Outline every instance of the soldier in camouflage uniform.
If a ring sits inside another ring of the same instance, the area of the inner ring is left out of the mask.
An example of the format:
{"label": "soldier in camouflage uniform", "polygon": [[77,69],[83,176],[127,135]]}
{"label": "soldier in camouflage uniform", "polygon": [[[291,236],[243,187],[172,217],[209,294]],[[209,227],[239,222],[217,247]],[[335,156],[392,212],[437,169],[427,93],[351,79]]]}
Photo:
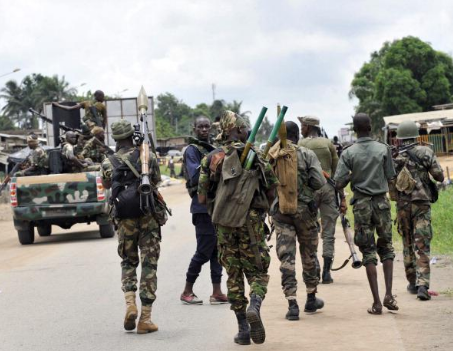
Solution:
{"label": "soldier in camouflage uniform", "polygon": [[[354,130],[358,137],[357,142],[344,150],[341,156],[335,175],[336,187],[341,190],[351,181],[351,188],[354,194],[351,204],[353,206],[355,233],[354,242],[359,248],[363,255],[363,264],[366,268],[366,272],[374,300],[372,307],[367,311],[371,314],[382,314],[382,304],[379,296],[376,267],[377,263],[376,251],[383,265],[386,290],[383,305],[390,310],[399,310],[392,292],[394,249],[392,243],[392,231],[390,203],[386,195],[389,189],[388,184],[395,176],[395,172],[390,149],[386,144],[375,141],[370,137],[371,129],[371,121],[367,114],[359,113],[353,119]],[[375,229],[379,239],[375,241],[374,235]]]}
{"label": "soldier in camouflage uniform", "polygon": [[318,243],[318,231],[316,222],[317,212],[314,206],[314,192],[323,187],[326,183],[321,166],[314,152],[304,147],[297,146],[299,135],[299,127],[293,122],[286,122],[288,144],[285,149],[280,148],[280,142],[270,150],[270,161],[274,166],[277,177],[286,176],[280,174],[277,165],[279,158],[287,156],[286,149],[295,150],[297,168],[294,169],[297,174],[293,176],[297,179],[297,209],[294,214],[282,214],[279,207],[272,217],[277,237],[276,249],[280,264],[282,287],[289,306],[286,316],[287,320],[299,320],[299,309],[296,298],[297,284],[295,268],[296,252],[296,238],[299,243],[299,247],[303,268],[303,279],[306,285],[307,299],[304,312],[313,312],[323,307],[323,301],[315,296],[319,280],[316,265],[316,251]]}
{"label": "soldier in camouflage uniform", "polygon": [[[82,158],[87,158],[91,159],[95,163],[102,163],[106,156],[106,150],[96,141],[98,140],[103,144],[105,139],[104,130],[100,127],[95,126],[91,129],[91,133],[92,137],[86,142],[81,153]],[[83,136],[79,136],[80,139]]]}
{"label": "soldier in camouflage uniform", "polygon": [[[222,133],[219,137],[222,146],[213,151],[202,159],[198,190],[198,198],[200,203],[207,203],[208,211],[216,228],[218,238],[219,258],[228,275],[227,283],[229,300],[238,320],[239,332],[233,340],[238,344],[250,344],[250,338],[256,343],[263,343],[265,339],[265,332],[260,315],[260,306],[266,294],[269,277],[267,273],[270,261],[269,250],[265,240],[265,214],[269,207],[268,200],[272,198],[278,182],[269,164],[258,155],[250,170],[243,169],[239,159],[243,150],[248,128],[247,124],[243,118],[231,111],[226,111],[220,121]],[[248,301],[245,296],[244,275],[250,286],[250,305],[247,310]],[[243,180],[241,188],[236,185]]]}
{"label": "soldier in camouflage uniform", "polygon": [[[103,102],[105,98],[103,91],[97,90],[94,94],[95,101],[84,101],[76,104],[72,106],[63,105],[55,102],[51,103],[55,106],[62,108],[66,110],[71,110],[83,108],[85,110],[85,114],[82,120],[89,129],[90,130],[96,126],[103,127],[101,128],[105,129],[106,122],[106,108]],[[95,115],[92,113],[95,112]]]}
{"label": "soldier in camouflage uniform", "polygon": [[100,169],[99,165],[93,165],[91,160],[77,157],[75,153],[75,146],[77,143],[78,136],[73,132],[69,131],[65,133],[65,141],[62,148],[62,156],[64,160],[65,166],[65,171],[69,173],[75,173],[87,171],[97,171]]}
{"label": "soldier in camouflage uniform", "polygon": [[411,293],[416,294],[420,300],[427,300],[431,298],[428,292],[430,284],[430,243],[433,235],[431,224],[431,207],[432,195],[428,185],[430,181],[430,175],[437,181],[442,182],[444,178],[443,172],[431,148],[420,145],[415,141],[418,136],[418,128],[413,121],[404,121],[397,128],[397,138],[403,141],[399,147],[398,154],[394,160],[397,177],[393,185],[396,189],[390,194],[396,194],[397,213],[398,229],[403,238],[404,265],[407,279],[409,283],[407,290]]}
{"label": "soldier in camouflage uniform", "polygon": [[[329,284],[333,282],[330,272],[333,261],[335,249],[335,228],[337,219],[339,216],[339,209],[344,214],[347,208],[345,198],[342,191],[340,192],[341,204],[338,204],[336,190],[329,184],[325,184],[323,187],[315,192],[315,201],[320,213],[322,230],[321,235],[323,243],[323,250],[322,254],[324,261],[322,276],[322,284]],[[333,144],[329,139],[319,136],[320,126],[319,118],[312,116],[298,117],[302,127],[302,134],[304,138],[299,141],[299,146],[303,146],[313,151],[316,155],[321,165],[322,169],[330,177],[335,173],[338,161],[338,156],[335,148]]]}
{"label": "soldier in camouflage uniform", "polygon": [[34,134],[32,134],[27,137],[27,144],[30,149],[30,153],[25,163],[28,167],[14,174],[15,177],[25,176],[44,175],[49,173],[49,165],[47,153],[40,147],[38,141],[38,137]]}
{"label": "soldier in camouflage uniform", "polygon": [[[122,278],[122,289],[124,293],[126,304],[126,313],[123,326],[127,330],[134,330],[136,326],[136,320],[138,316],[138,312],[136,304],[137,278],[136,270],[141,261],[141,274],[139,292],[142,308],[137,330],[138,334],[150,333],[158,330],[158,326],[151,321],[152,306],[156,298],[157,280],[156,274],[158,261],[160,254],[160,226],[152,213],[135,218],[116,219],[119,243],[118,248],[118,253],[121,258]],[[117,151],[112,157],[122,164],[128,160],[129,164],[133,163],[133,154],[138,151],[133,142],[132,137],[134,130],[129,121],[121,120],[112,124],[112,137],[117,143]],[[110,158],[106,158],[101,167],[101,177],[103,185],[108,189],[112,186],[112,180],[114,173],[114,167]],[[156,156],[150,153],[150,180],[154,187],[161,179]]]}

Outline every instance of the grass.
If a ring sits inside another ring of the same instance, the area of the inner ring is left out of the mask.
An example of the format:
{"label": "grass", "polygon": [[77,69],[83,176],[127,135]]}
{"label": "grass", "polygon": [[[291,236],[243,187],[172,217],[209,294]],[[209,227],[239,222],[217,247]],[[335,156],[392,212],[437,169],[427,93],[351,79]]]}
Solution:
{"label": "grass", "polygon": [[[165,175],[170,176],[170,170],[166,168],[168,167],[164,165],[159,165],[160,169],[161,175]],[[181,170],[181,164],[175,164],[175,171],[176,175],[179,175]]]}
{"label": "grass", "polygon": [[448,297],[452,298],[453,296],[453,289],[449,288],[445,290],[440,292],[440,294],[445,296]]}
{"label": "grass", "polygon": [[[453,216],[451,216],[451,211],[453,200],[453,187],[449,186],[446,190],[441,190],[439,193],[439,200],[434,204],[432,204],[431,213],[433,232],[433,239],[431,242],[431,250],[433,254],[440,254],[453,255]],[[402,241],[397,229],[397,225],[392,222],[393,238],[395,249],[402,251]],[[352,206],[348,206],[348,217],[353,227],[354,220],[352,210]],[[392,219],[396,220],[396,206],[395,202],[391,201],[392,209]],[[347,194],[348,203],[353,194],[348,185],[346,190]]]}

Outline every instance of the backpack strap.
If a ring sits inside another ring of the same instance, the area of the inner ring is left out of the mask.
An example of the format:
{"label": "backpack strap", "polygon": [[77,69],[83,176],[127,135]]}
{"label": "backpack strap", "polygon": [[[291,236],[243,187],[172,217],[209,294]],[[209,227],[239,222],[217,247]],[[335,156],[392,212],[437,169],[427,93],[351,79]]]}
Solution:
{"label": "backpack strap", "polygon": [[[132,172],[137,178],[140,178],[140,175],[137,170],[132,164],[127,157],[122,157],[124,156],[117,155],[129,168]],[[118,160],[117,158],[112,155],[109,155],[108,158],[112,164],[112,165],[114,169],[118,168],[121,164]],[[132,161],[137,162],[139,155],[139,151],[135,149],[132,155]]]}

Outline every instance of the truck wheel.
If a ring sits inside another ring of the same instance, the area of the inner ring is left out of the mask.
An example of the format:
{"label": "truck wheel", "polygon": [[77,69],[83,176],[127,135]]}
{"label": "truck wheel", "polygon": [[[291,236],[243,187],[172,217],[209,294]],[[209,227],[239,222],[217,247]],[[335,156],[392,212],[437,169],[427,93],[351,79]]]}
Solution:
{"label": "truck wheel", "polygon": [[109,223],[104,225],[99,225],[100,236],[103,238],[109,238],[113,237],[115,233],[113,228],[112,224]]}
{"label": "truck wheel", "polygon": [[46,236],[50,236],[51,234],[52,229],[51,225],[47,225],[49,224],[46,225],[38,226],[37,229],[39,236],[45,237]]}
{"label": "truck wheel", "polygon": [[28,229],[24,230],[18,230],[18,232],[19,242],[23,245],[33,244],[34,240],[34,229],[33,225],[30,224]]}

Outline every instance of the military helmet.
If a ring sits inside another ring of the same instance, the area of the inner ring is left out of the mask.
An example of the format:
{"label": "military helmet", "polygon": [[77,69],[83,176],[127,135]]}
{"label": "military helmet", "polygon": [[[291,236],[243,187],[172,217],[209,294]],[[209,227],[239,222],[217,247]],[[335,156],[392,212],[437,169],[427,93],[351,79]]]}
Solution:
{"label": "military helmet", "polygon": [[134,130],[130,122],[123,119],[120,120],[120,121],[112,123],[111,127],[112,133],[112,138],[115,140],[120,140],[125,139],[131,136],[134,132]]}
{"label": "military helmet", "polygon": [[398,125],[397,132],[397,139],[404,139],[417,138],[419,135],[419,130],[415,122],[411,121],[404,121]]}

